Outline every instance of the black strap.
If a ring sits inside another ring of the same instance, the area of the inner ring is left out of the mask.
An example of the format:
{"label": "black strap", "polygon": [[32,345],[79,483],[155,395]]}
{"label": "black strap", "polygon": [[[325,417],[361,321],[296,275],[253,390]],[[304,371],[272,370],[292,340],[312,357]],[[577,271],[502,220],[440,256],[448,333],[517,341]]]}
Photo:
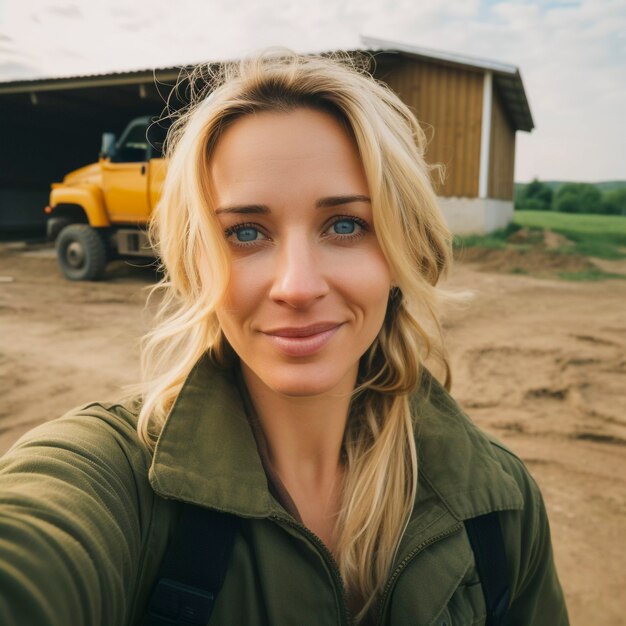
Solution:
{"label": "black strap", "polygon": [[[210,618],[215,600],[224,580],[239,522],[235,516],[187,504],[183,508],[173,536],[162,561],[155,585],[142,626],[206,626]],[[504,543],[497,512],[463,521],[465,526],[475,558],[484,593],[487,611],[485,626],[506,626],[510,597]]]}
{"label": "black strap", "polygon": [[486,626],[505,626],[510,599],[510,593],[506,563],[506,556],[503,537],[497,513],[494,512],[464,521],[465,526],[475,558],[478,573],[480,577],[487,608]]}
{"label": "black strap", "polygon": [[235,516],[196,506],[185,504],[161,565],[142,626],[206,626],[210,618],[216,597],[223,584],[239,522]]}

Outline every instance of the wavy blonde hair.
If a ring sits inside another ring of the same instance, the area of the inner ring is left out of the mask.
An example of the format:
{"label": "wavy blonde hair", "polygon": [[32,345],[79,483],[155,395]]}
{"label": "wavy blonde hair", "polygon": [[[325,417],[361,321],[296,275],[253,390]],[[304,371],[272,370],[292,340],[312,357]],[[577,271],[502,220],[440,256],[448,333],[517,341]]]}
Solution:
{"label": "wavy blonde hair", "polygon": [[436,284],[448,268],[451,257],[451,237],[439,211],[430,178],[431,169],[424,160],[425,135],[408,107],[392,92],[374,79],[352,59],[302,56],[284,50],[267,52],[215,71],[200,66],[188,78],[192,104],[176,119],[167,139],[168,174],[151,225],[151,235],[162,260],[164,276],[154,289],[162,294],[155,327],[144,339],[142,355],[142,404],[137,431],[144,442],[153,448],[171,407],[193,365],[207,352],[220,363],[225,343],[215,312],[229,281],[229,252],[212,207],[208,168],[212,153],[224,129],[242,116],[263,111],[287,112],[303,106],[325,111],[339,119],[355,139],[369,186],[375,231],[394,280],[385,321],[376,340],[362,359],[344,442],[346,477],[341,510],[338,519],[338,566],[349,592],[361,600],[360,620],[372,606],[390,572],[399,542],[412,510],[417,484],[417,462],[413,419],[408,396],[419,387],[423,360],[434,355],[444,364],[447,383],[450,375],[443,352],[437,310],[438,292]]}

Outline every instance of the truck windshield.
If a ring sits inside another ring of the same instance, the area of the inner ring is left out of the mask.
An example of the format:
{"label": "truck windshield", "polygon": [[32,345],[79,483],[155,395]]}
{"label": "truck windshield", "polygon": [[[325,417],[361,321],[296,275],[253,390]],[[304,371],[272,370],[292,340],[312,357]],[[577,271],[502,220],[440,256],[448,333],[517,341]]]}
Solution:
{"label": "truck windshield", "polygon": [[148,144],[146,133],[147,127],[143,124],[138,124],[131,127],[123,138],[116,152],[114,161],[121,162],[139,162],[147,160]]}

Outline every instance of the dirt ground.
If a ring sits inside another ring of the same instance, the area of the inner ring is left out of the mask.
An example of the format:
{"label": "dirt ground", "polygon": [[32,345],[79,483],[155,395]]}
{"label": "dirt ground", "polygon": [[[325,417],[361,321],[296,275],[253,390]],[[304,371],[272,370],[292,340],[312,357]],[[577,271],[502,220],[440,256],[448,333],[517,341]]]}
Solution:
{"label": "dirt ground", "polygon": [[[475,263],[458,263],[448,287],[473,291],[473,300],[448,315],[446,323],[454,376],[453,393],[478,424],[496,435],[523,458],[542,488],[551,520],[556,560],[574,626],[614,626],[626,624],[626,357],[626,281],[575,283],[480,271]],[[50,247],[0,243],[0,454],[24,431],[85,401],[116,398],[122,385],[136,380],[138,369],[138,339],[150,320],[143,309],[147,287],[156,279],[152,271],[119,263],[112,266],[104,283],[71,283],[61,278]]]}

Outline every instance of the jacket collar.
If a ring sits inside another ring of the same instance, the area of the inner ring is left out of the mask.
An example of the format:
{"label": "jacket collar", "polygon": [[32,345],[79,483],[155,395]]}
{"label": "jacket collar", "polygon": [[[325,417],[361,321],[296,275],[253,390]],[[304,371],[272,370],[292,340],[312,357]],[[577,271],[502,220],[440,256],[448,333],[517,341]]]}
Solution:
{"label": "jacket collar", "polygon": [[[154,490],[162,497],[185,501],[246,517],[266,517],[282,510],[270,493],[253,434],[249,425],[234,373],[212,365],[208,358],[203,358],[193,368],[174,404],[157,443],[149,477]],[[446,391],[425,370],[421,387],[411,401],[415,417],[418,452],[419,485],[413,519],[435,509],[448,512],[459,521],[491,511],[522,508],[522,496],[513,478],[502,469],[494,451],[494,443],[467,418]]]}
{"label": "jacket collar", "polygon": [[265,517],[274,512],[276,505],[269,491],[266,478],[233,372],[213,366],[208,358],[202,358],[194,367],[185,382],[170,412],[157,443],[149,476],[153,488],[160,496],[184,501],[247,517]]}
{"label": "jacket collar", "polygon": [[515,479],[504,470],[497,453],[498,448],[506,450],[501,444],[478,428],[467,416],[446,390],[424,369],[420,391],[413,397],[412,407],[416,425],[416,437],[420,486],[416,501],[416,509],[421,501],[435,494],[457,520],[464,520],[493,511],[523,508],[523,498]]}

